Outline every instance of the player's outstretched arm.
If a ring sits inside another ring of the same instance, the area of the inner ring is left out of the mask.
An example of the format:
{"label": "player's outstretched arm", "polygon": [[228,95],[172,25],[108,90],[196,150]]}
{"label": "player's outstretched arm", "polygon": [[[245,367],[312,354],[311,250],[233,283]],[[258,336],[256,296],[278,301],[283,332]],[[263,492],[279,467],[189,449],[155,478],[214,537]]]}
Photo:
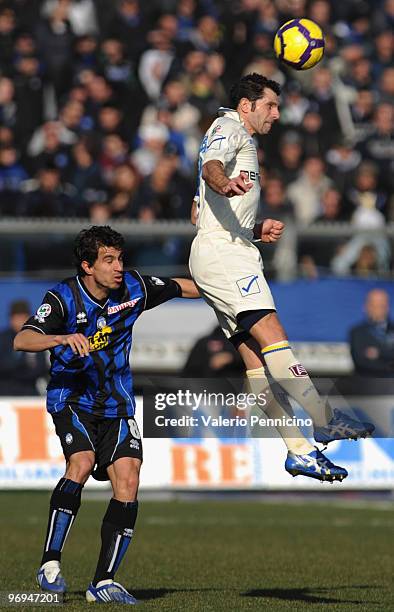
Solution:
{"label": "player's outstretched arm", "polygon": [[55,347],[61,345],[70,346],[74,353],[84,357],[89,354],[89,342],[86,337],[79,333],[62,335],[60,334],[54,335],[44,334],[28,329],[24,329],[17,334],[14,340],[14,350],[18,351],[35,352],[41,352]]}
{"label": "player's outstretched arm", "polygon": [[199,298],[200,296],[198,289],[193,280],[184,278],[175,278],[171,280],[173,280],[179,285],[182,291],[181,297],[190,299]]}
{"label": "player's outstretched arm", "polygon": [[211,189],[222,195],[229,197],[233,197],[236,195],[243,195],[249,191],[253,187],[253,183],[249,180],[247,175],[245,172],[241,172],[239,176],[231,179],[225,175],[223,163],[218,160],[210,160],[203,165],[202,172],[202,177]]}

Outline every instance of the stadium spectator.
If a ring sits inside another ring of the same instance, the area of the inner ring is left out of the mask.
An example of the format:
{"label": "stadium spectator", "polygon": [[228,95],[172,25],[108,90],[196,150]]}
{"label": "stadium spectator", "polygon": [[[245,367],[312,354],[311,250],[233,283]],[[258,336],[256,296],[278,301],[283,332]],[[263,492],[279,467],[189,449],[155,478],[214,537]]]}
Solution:
{"label": "stadium spectator", "polygon": [[303,164],[300,176],[292,183],[288,186],[288,196],[290,201],[294,207],[295,216],[298,222],[305,223],[309,223],[315,219],[320,213],[320,202],[322,194],[331,186],[331,180],[324,173],[325,169],[323,160],[317,156],[313,156],[306,159]]}
{"label": "stadium spectator", "polygon": [[55,11],[62,7],[64,11],[65,18],[69,21],[73,33],[77,36],[84,36],[90,34],[96,34],[98,30],[95,5],[94,0],[45,0],[42,9],[42,14],[46,17],[51,17]]}
{"label": "stadium spectator", "polygon": [[[127,51],[127,56],[132,62],[137,62],[146,47],[146,38],[148,30],[148,24],[142,11],[139,0],[118,0],[116,4],[116,12],[105,26],[103,31],[105,38],[111,38],[116,39],[123,43]],[[104,10],[107,10],[107,2]]]}
{"label": "stadium spectator", "polygon": [[114,171],[112,179],[110,183],[111,191],[108,204],[110,212],[111,218],[138,218],[138,209],[136,201],[136,195],[138,188],[140,178],[136,170],[129,163],[125,163],[118,166]]}
{"label": "stadium spectator", "polygon": [[94,142],[90,139],[81,139],[76,143],[72,149],[70,157],[70,162],[63,175],[66,182],[72,185],[75,189],[79,205],[81,211],[86,211],[86,205],[98,197],[92,193],[98,190],[105,190],[105,187],[100,168],[95,151],[96,147]]}
{"label": "stadium spectator", "polygon": [[315,222],[327,222],[331,223],[345,220],[346,219],[341,192],[337,188],[331,187],[324,192],[321,199],[321,206],[322,214],[315,219]]}
{"label": "stadium spectator", "polygon": [[394,150],[393,130],[394,120],[394,108],[392,104],[384,103],[380,103],[375,109],[372,125],[372,130],[370,134],[358,144],[358,149],[364,158],[373,161],[378,165],[379,171],[379,179],[381,184],[387,191],[392,193],[394,188],[394,174],[393,170]]}
{"label": "stadium spectator", "polygon": [[154,218],[161,219],[188,219],[190,215],[190,206],[195,190],[194,183],[180,172],[180,160],[176,150],[167,149],[158,159],[151,173],[144,178],[141,185],[138,196],[138,203],[137,207],[139,210],[148,208],[153,211]]}
{"label": "stadium spectator", "polygon": [[62,97],[72,85],[72,65],[74,38],[70,23],[67,18],[69,4],[67,0],[60,0],[53,4],[53,10],[44,18],[38,21],[36,32],[36,38],[39,51],[45,66],[45,75],[49,82],[53,85],[57,103],[59,103]]}
{"label": "stadium spectator", "polygon": [[345,194],[348,190],[353,182],[356,170],[361,162],[361,155],[352,145],[352,140],[342,137],[328,150],[326,156],[327,170],[327,174],[332,180],[336,187],[341,193]]}
{"label": "stadium spectator", "polygon": [[220,326],[216,326],[209,334],[198,339],[191,349],[181,373],[181,376],[187,378],[211,378],[243,375],[243,363],[238,353],[231,342],[226,338]]}
{"label": "stadium spectator", "polygon": [[338,275],[351,275],[352,271],[363,276],[376,276],[379,274],[385,274],[389,270],[391,255],[391,251],[390,244],[385,231],[385,220],[383,214],[375,208],[360,207],[353,214],[351,218],[351,222],[354,228],[354,236],[344,245],[338,248],[338,252],[331,261],[331,267],[333,272]]}
{"label": "stadium spectator", "polygon": [[138,72],[141,83],[146,93],[151,100],[156,100],[160,97],[161,88],[169,72],[172,63],[174,59],[174,50],[168,35],[163,30],[155,30],[150,32],[148,39],[150,44],[150,48],[143,52],[140,59]]}
{"label": "stadium spectator", "polygon": [[366,320],[350,329],[350,349],[356,373],[362,376],[379,377],[394,376],[394,325],[389,317],[390,307],[388,293],[381,289],[374,289],[367,294],[365,304]]}
{"label": "stadium spectator", "polygon": [[386,194],[378,189],[378,181],[379,173],[378,166],[372,162],[366,162],[361,163],[355,174],[354,181],[346,195],[351,205],[355,211],[361,208],[377,210],[386,215],[388,200]]}
{"label": "stadium spectator", "polygon": [[267,164],[270,169],[275,169],[280,175],[286,186],[295,181],[299,175],[302,162],[303,151],[302,144],[302,139],[300,133],[294,130],[289,130],[284,132],[282,137],[280,138],[278,150],[279,157],[278,161],[274,161],[272,166],[269,158],[267,155]]}
{"label": "stadium spectator", "polygon": [[45,353],[16,353],[13,349],[13,340],[31,314],[30,304],[24,300],[17,300],[12,302],[9,307],[9,323],[8,327],[0,332],[0,395],[5,396],[35,396],[39,394],[40,381],[45,389],[45,378],[48,372],[48,366]]}
{"label": "stadium spectator", "polygon": [[50,218],[63,217],[74,217],[78,212],[75,197],[75,188],[70,185],[62,185],[60,171],[55,165],[48,165],[40,169],[30,187],[27,191],[21,205],[22,215],[29,217],[46,217]]}

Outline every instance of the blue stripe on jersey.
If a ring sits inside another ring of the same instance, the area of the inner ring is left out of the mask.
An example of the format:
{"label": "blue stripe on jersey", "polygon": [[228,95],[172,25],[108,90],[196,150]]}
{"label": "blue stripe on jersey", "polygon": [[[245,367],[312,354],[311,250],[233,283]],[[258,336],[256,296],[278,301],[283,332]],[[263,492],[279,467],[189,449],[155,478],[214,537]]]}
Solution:
{"label": "blue stripe on jersey", "polygon": [[[110,292],[108,302],[102,307],[88,296],[84,291],[80,291],[81,302],[86,313],[86,318],[81,312],[77,312],[77,306],[70,287],[65,280],[51,290],[60,297],[65,307],[67,318],[64,333],[82,333],[89,338],[91,349],[88,359],[76,356],[69,356],[65,351],[58,351],[59,359],[55,351],[51,351],[51,379],[48,386],[47,407],[49,412],[58,412],[68,405],[75,411],[81,410],[101,416],[116,418],[133,416],[135,412],[135,403],[132,377],[129,365],[129,358],[132,342],[132,329],[135,321],[144,309],[145,293],[139,278],[126,271],[124,275],[124,283],[119,290]],[[80,362],[85,359],[82,368]]]}

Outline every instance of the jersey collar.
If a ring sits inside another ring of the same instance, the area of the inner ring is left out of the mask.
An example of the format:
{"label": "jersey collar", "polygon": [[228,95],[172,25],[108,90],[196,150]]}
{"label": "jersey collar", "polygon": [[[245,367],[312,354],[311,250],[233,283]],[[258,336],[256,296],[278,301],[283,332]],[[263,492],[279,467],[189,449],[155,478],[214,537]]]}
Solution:
{"label": "jersey collar", "polygon": [[243,123],[238,112],[238,111],[235,110],[230,108],[224,107],[220,107],[218,111],[218,115],[219,117],[223,116],[234,120],[242,124],[243,126]]}
{"label": "jersey collar", "polygon": [[98,305],[101,309],[106,306],[109,300],[109,298],[104,299],[106,300],[101,300],[101,302],[90,293],[80,277],[76,276],[77,280],[79,286],[81,290],[91,302],[93,302],[97,307]]}

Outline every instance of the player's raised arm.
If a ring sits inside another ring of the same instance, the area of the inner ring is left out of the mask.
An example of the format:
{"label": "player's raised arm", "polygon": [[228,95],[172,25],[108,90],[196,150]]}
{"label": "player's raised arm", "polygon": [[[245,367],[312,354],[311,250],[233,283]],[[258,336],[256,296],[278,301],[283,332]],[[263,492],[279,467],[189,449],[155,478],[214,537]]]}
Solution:
{"label": "player's raised arm", "polygon": [[223,163],[218,160],[210,160],[205,163],[202,168],[202,177],[211,189],[222,195],[230,197],[237,195],[242,195],[248,192],[253,187],[253,183],[249,180],[247,175],[245,172],[241,172],[238,176],[230,179],[225,173]]}

